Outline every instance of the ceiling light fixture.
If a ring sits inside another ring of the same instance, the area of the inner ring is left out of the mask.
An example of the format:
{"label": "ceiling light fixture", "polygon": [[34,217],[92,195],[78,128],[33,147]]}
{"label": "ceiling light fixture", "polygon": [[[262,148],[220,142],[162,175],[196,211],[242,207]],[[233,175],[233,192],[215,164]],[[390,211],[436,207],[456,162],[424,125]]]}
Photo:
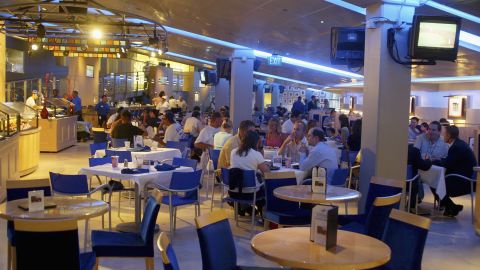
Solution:
{"label": "ceiling light fixture", "polygon": [[33,51],[37,51],[39,49],[39,45],[35,43],[31,44],[31,50]]}
{"label": "ceiling light fixture", "polygon": [[103,33],[100,29],[96,28],[92,30],[91,33],[91,37],[95,39],[101,39],[103,37]]}

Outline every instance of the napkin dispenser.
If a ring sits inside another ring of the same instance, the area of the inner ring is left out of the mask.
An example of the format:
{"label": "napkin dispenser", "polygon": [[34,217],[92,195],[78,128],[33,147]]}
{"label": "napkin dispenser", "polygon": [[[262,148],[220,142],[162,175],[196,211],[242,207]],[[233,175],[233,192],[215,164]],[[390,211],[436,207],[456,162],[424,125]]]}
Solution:
{"label": "napkin dispenser", "polygon": [[316,244],[323,246],[328,250],[336,246],[337,240],[338,213],[338,207],[331,205],[323,205],[322,204],[315,206],[312,210],[312,215],[310,235],[310,240]]}
{"label": "napkin dispenser", "polygon": [[311,187],[312,193],[316,193],[325,194],[327,193],[327,188],[326,169],[324,168],[320,168],[314,167],[312,170],[312,180]]}
{"label": "napkin dispenser", "polygon": [[144,147],[144,143],[143,136],[139,135],[136,135],[134,138],[134,148],[142,148]]}
{"label": "napkin dispenser", "polygon": [[45,206],[44,201],[44,191],[42,190],[36,190],[32,191],[29,191],[28,194],[28,206],[29,212],[43,211]]}

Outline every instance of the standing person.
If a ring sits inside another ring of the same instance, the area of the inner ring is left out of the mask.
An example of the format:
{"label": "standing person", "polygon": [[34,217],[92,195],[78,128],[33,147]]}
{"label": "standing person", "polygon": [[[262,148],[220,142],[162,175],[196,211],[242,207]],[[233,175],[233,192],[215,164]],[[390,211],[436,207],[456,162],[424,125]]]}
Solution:
{"label": "standing person", "polygon": [[295,110],[300,112],[303,113],[305,112],[305,105],[302,101],[302,97],[299,96],[295,102],[293,103],[291,111],[293,112]]}
{"label": "standing person", "polygon": [[307,173],[307,174],[311,173],[312,168],[317,166],[324,168],[328,170],[334,170],[338,168],[338,160],[337,156],[336,149],[326,144],[325,133],[319,128],[311,128],[307,135],[308,144],[313,147],[309,152],[305,160],[301,161],[300,164],[299,169]]}
{"label": "standing person", "polygon": [[27,99],[25,103],[28,106],[32,108],[38,107],[37,106],[36,101],[38,98],[38,92],[37,90],[33,90],[31,96],[27,98]]}
{"label": "standing person", "polygon": [[96,104],[95,109],[97,113],[98,121],[98,125],[101,127],[103,127],[107,120],[110,109],[110,107],[107,101],[107,96],[105,95],[103,95],[100,101]]}
{"label": "standing person", "polygon": [[361,141],[362,123],[362,119],[358,119],[353,123],[352,128],[352,132],[348,138],[347,141],[348,149],[351,151],[360,151],[361,147]]}
{"label": "standing person", "polygon": [[177,105],[178,103],[178,106],[181,110],[182,113],[185,113],[187,110],[187,104],[183,97],[181,96],[180,96]]}
{"label": "standing person", "polygon": [[344,114],[341,114],[339,117],[340,127],[340,132],[341,142],[345,147],[347,144],[348,138],[350,134],[350,125],[348,116]]}
{"label": "standing person", "polygon": [[268,130],[266,134],[266,146],[273,147],[281,147],[286,137],[286,135],[282,133],[282,129],[278,118],[271,118],[268,122]]}
{"label": "standing person", "polygon": [[218,168],[229,168],[230,166],[230,159],[232,150],[240,146],[241,141],[244,137],[248,131],[254,131],[255,129],[255,125],[252,121],[248,120],[243,120],[245,121],[240,122],[237,134],[229,139],[227,141],[222,148],[219,156],[218,163]]}
{"label": "standing person", "polygon": [[313,95],[307,105],[307,110],[309,111],[314,109],[318,109],[317,101],[316,96]]}
{"label": "standing person", "polygon": [[225,144],[227,140],[233,137],[232,132],[233,127],[232,123],[228,120],[223,120],[223,122],[221,126],[221,131],[215,134],[214,139],[214,149],[222,149]]}
{"label": "standing person", "polygon": [[[473,168],[478,164],[475,156],[468,144],[459,138],[459,129],[455,125],[445,126],[445,142],[450,145],[448,152],[447,157],[439,161],[434,162],[435,165],[440,165],[446,169],[445,175],[452,174],[456,174],[471,178],[473,174]],[[457,177],[449,177],[445,179],[447,195],[440,201],[440,206],[445,208],[444,216],[454,217],[463,210],[463,206],[455,204],[450,197],[456,197],[468,194],[475,191],[472,190],[469,182]],[[438,198],[437,193],[434,197]]]}
{"label": "standing person", "polygon": [[73,109],[73,113],[78,116],[77,122],[78,121],[83,121],[82,110],[82,104],[81,99],[79,96],[78,91],[73,91],[73,97],[71,102],[74,104]]}
{"label": "standing person", "polygon": [[413,117],[410,119],[410,123],[408,131],[408,140],[411,141],[415,141],[418,135],[420,135],[420,131],[417,127],[419,120],[417,117]]}

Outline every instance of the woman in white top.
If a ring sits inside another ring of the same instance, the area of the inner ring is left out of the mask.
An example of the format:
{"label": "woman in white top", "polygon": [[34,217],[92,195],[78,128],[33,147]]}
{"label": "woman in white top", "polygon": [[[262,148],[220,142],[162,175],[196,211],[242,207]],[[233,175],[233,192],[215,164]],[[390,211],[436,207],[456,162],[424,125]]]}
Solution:
{"label": "woman in white top", "polygon": [[223,146],[229,138],[233,137],[232,132],[232,124],[230,121],[226,120],[224,120],[221,127],[221,131],[215,134],[214,139],[214,149],[218,149],[221,150]]}
{"label": "woman in white top", "polygon": [[[263,157],[262,153],[256,150],[259,140],[259,135],[254,131],[248,131],[244,138],[242,139],[239,147],[232,150],[230,158],[230,168],[237,168],[245,170],[251,170],[258,171],[258,170],[262,173],[269,172],[270,168]],[[235,197],[240,197],[243,199],[247,199],[252,197],[252,193],[257,189],[247,188],[243,188],[241,193],[233,192],[229,191],[230,196]],[[261,183],[256,178],[257,186]]]}

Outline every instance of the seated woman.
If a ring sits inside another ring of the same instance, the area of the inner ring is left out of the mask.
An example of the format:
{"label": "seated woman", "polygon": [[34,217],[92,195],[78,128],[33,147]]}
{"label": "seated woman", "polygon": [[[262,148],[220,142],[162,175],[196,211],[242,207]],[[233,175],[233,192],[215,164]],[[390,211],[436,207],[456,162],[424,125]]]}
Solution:
{"label": "seated woman", "polygon": [[271,147],[280,147],[283,143],[287,136],[281,132],[282,128],[280,122],[278,118],[271,118],[268,122],[268,131],[266,135],[266,146]]}
{"label": "seated woman", "polygon": [[[239,147],[232,150],[230,157],[230,168],[238,168],[244,170],[252,170],[259,171],[262,173],[269,172],[270,168],[263,157],[263,155],[257,150],[257,146],[260,138],[258,134],[254,131],[248,131],[242,139]],[[253,200],[253,193],[259,189],[257,188],[243,188],[240,194],[237,189],[229,192],[229,196],[238,199]],[[261,190],[257,192],[257,196],[262,195],[264,192],[262,188]],[[260,184],[258,175],[256,178],[257,186]],[[260,211],[263,204],[261,202],[258,206]],[[240,214],[246,210],[242,207],[244,211],[239,211]]]}

